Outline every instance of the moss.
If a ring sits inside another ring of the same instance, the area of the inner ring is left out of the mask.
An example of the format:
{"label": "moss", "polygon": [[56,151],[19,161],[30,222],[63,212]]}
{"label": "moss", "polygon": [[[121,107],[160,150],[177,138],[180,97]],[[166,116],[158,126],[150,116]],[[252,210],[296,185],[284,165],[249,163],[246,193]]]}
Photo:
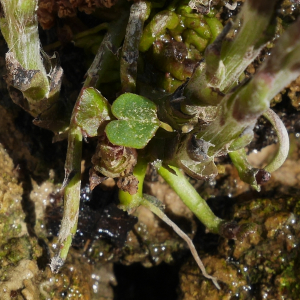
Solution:
{"label": "moss", "polygon": [[12,161],[9,157],[7,153],[0,143],[0,245],[8,239],[14,237],[20,236],[26,232],[26,229],[24,221],[25,216],[22,209],[21,203],[23,190],[21,186],[17,183],[17,179],[13,171],[14,167]]}
{"label": "moss", "polygon": [[[222,289],[219,293],[214,293],[214,288],[209,286],[200,278],[193,277],[186,281],[186,276],[195,270],[187,264],[182,269],[181,281],[182,299],[190,299],[191,296],[187,289],[192,284],[187,281],[193,282],[197,279],[197,284],[193,286],[194,294],[200,295],[193,299],[230,299],[231,295],[237,295],[238,299],[247,299],[251,295],[257,299],[297,299],[299,292],[299,274],[297,265],[300,257],[300,252],[297,246],[299,243],[300,229],[298,225],[299,217],[290,212],[300,205],[297,197],[289,197],[280,198],[262,198],[244,202],[235,206],[233,217],[242,218],[239,223],[252,222],[257,223],[257,230],[248,234],[240,241],[235,241],[232,246],[228,241],[224,240],[219,243],[219,253],[215,256],[209,256],[203,260],[205,262],[207,271],[210,272],[220,280]],[[232,278],[229,282],[227,278]],[[223,261],[223,265],[219,262]]]}
{"label": "moss", "polygon": [[37,300],[38,292],[31,280],[36,276],[38,272],[38,268],[36,263],[31,260],[23,259],[15,266],[11,266],[6,268],[6,273],[5,280],[1,279],[0,284],[0,299],[7,300],[11,299],[11,295],[18,296],[18,299],[25,299],[19,295],[24,295],[26,300]]}
{"label": "moss", "polygon": [[21,238],[16,238],[10,239],[8,243],[4,245],[4,250],[5,248],[7,252],[6,254],[6,258],[15,264],[24,258],[29,259],[31,259],[31,247],[29,239],[27,236],[25,236]]}
{"label": "moss", "polygon": [[7,243],[1,245],[0,252],[0,259],[2,265],[11,265],[11,264],[15,265],[21,260],[25,259],[29,260],[33,259],[35,260],[42,255],[42,251],[35,238],[31,238],[27,235],[17,238],[12,238],[7,241]]}

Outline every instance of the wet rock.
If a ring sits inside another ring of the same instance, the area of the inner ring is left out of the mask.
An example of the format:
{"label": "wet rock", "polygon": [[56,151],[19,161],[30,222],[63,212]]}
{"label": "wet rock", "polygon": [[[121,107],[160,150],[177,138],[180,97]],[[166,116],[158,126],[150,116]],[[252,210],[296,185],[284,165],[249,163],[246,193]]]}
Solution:
{"label": "wet rock", "polygon": [[21,236],[27,232],[26,225],[24,221],[25,216],[23,212],[21,203],[22,199],[23,190],[21,186],[18,182],[14,168],[13,162],[1,144],[0,145],[0,245],[6,241],[9,238]]}
{"label": "wet rock", "polygon": [[238,293],[241,288],[247,285],[247,283],[234,264],[228,264],[224,258],[219,258],[215,256],[208,257],[203,258],[203,262],[209,274],[216,276],[221,284],[221,289],[220,291],[215,288],[212,283],[206,280],[203,280],[201,273],[198,267],[191,261],[185,264],[180,271],[180,288],[181,290],[179,298],[181,300],[193,300],[208,299],[212,300],[227,299],[232,299],[231,297]]}
{"label": "wet rock", "polygon": [[212,284],[203,279],[201,275],[195,273],[195,267],[189,263],[184,265],[181,270],[181,299],[216,299],[297,299],[296,295],[300,290],[296,283],[299,279],[298,269],[300,235],[299,216],[292,212],[299,206],[297,197],[270,198],[265,198],[242,202],[234,206],[233,218],[240,220],[239,224],[250,222],[257,224],[257,230],[249,232],[242,240],[232,242],[222,239],[219,243],[218,254],[207,256],[203,259],[207,272],[217,277],[221,286],[221,291],[217,291]]}
{"label": "wet rock", "polygon": [[[4,300],[11,300],[11,293],[18,290],[22,289],[22,293],[26,300],[38,300],[38,294],[40,294],[36,292],[36,289],[31,282],[31,280],[38,272],[38,268],[35,262],[31,260],[23,259],[19,263],[16,267],[10,267],[7,271],[5,275],[5,279],[0,281],[0,298]],[[3,278],[3,273],[1,277]]]}

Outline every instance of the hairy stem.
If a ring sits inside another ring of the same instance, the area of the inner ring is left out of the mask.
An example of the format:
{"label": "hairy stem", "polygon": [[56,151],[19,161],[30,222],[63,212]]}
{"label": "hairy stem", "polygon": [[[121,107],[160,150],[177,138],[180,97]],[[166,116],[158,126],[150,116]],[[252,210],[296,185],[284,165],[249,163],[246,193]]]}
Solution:
{"label": "hairy stem", "polygon": [[239,137],[246,128],[254,125],[258,117],[267,112],[272,98],[283,89],[286,85],[299,76],[300,72],[300,17],[296,22],[290,26],[278,40],[274,48],[270,57],[268,57],[261,67],[251,80],[246,85],[239,88],[235,92],[224,97],[219,106],[217,118],[204,130],[197,134],[197,138],[202,139],[212,144],[208,151],[208,156],[215,156],[222,150],[227,149],[232,142]]}
{"label": "hairy stem", "polygon": [[72,239],[76,232],[77,228],[80,198],[81,172],[82,138],[81,130],[76,127],[72,127],[69,129],[68,140],[68,145],[67,156],[65,166],[65,180],[63,185],[64,191],[64,207],[63,218],[61,224],[61,228],[59,232],[58,243],[58,253],[51,261],[50,267],[53,272],[58,272],[65,260],[72,242]]}
{"label": "hairy stem", "polygon": [[[27,81],[23,83],[23,78],[13,78],[16,88],[20,89],[28,100],[32,102],[38,101],[48,96],[50,88],[49,82],[40,51],[40,44],[38,32],[38,22],[36,12],[38,1],[36,0],[1,0],[1,4],[4,12],[4,18],[0,18],[1,31],[9,47],[9,51],[6,56],[7,68],[11,70],[12,76],[16,76],[15,70],[19,68],[18,63],[22,67],[27,74],[22,74],[23,76],[27,76]],[[24,84],[21,86],[20,82]]]}
{"label": "hairy stem", "polygon": [[135,92],[136,86],[137,66],[137,62],[139,55],[139,46],[143,30],[144,21],[149,17],[150,11],[150,3],[143,1],[134,3],[131,7],[129,20],[127,26],[125,39],[122,48],[120,67],[121,80],[122,88],[122,92]]}
{"label": "hairy stem", "polygon": [[36,12],[38,1],[36,0],[28,0],[24,1],[20,0],[1,0],[5,18],[1,18],[0,24],[3,35],[8,45],[10,51],[14,53],[15,57],[23,67],[28,70],[41,70],[46,78],[46,72],[40,54],[40,44],[38,32],[38,24]]}
{"label": "hairy stem", "polygon": [[235,23],[234,30],[237,27],[239,22],[242,22],[242,26],[235,37],[232,42],[225,42],[222,47],[220,59],[224,65],[225,71],[224,77],[222,79],[218,84],[219,89],[226,92],[237,80],[238,78],[246,68],[257,56],[260,52],[263,46],[272,38],[275,33],[275,23],[273,19],[274,10],[278,0],[271,0],[267,2],[256,0],[247,0],[244,4],[242,9]]}
{"label": "hairy stem", "polygon": [[[249,0],[245,2],[241,11],[237,17],[233,25],[229,22],[223,31],[212,44],[207,47],[205,53],[205,62],[199,65],[185,89],[184,94],[186,98],[185,105],[190,106],[217,105],[223,97],[221,93],[227,93],[230,89],[238,83],[238,78],[246,68],[256,57],[262,48],[273,35],[275,31],[275,25],[273,22],[273,15],[275,6],[278,0],[273,0],[266,2],[258,0]],[[186,112],[194,113],[191,108],[186,108]]]}

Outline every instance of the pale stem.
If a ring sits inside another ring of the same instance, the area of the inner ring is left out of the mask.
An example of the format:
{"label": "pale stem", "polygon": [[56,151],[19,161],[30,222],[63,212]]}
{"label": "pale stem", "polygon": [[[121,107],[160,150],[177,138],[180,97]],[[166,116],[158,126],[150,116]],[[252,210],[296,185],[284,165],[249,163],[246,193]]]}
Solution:
{"label": "pale stem", "polygon": [[178,168],[169,166],[176,174],[172,174],[169,170],[162,166],[158,168],[158,172],[163,178],[171,187],[175,191],[185,204],[197,217],[206,227],[210,232],[215,233],[219,233],[220,226],[225,222],[216,216],[214,214],[207,204],[205,200],[201,197],[195,189],[190,183],[182,172]]}
{"label": "pale stem", "polygon": [[144,21],[149,17],[150,11],[150,4],[144,1],[133,3],[130,10],[130,15],[129,20],[127,25],[125,39],[122,48],[121,58],[120,65],[120,71],[122,88],[122,92],[135,92],[136,86],[137,67],[137,63],[139,55],[139,46],[143,30]]}
{"label": "pale stem", "polygon": [[63,185],[64,191],[64,207],[63,218],[61,224],[61,228],[59,232],[58,243],[58,253],[51,261],[50,267],[53,272],[58,272],[60,267],[62,266],[66,258],[71,245],[73,236],[76,234],[79,210],[80,198],[81,172],[81,164],[82,142],[82,134],[80,128],[74,126],[69,129],[68,140],[68,145],[67,156],[65,166],[65,180]]}
{"label": "pale stem", "polygon": [[273,125],[273,126],[277,134],[278,139],[279,147],[276,154],[272,160],[264,169],[269,172],[273,172],[279,168],[285,161],[288,155],[289,151],[289,138],[288,133],[283,123],[276,113],[272,110],[268,108],[268,111],[262,115]]}

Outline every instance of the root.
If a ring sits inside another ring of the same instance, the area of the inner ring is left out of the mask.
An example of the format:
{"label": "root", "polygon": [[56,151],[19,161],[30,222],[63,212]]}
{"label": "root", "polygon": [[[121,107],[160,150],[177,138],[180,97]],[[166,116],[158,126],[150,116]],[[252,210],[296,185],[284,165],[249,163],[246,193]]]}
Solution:
{"label": "root", "polygon": [[207,273],[205,268],[202,262],[192,241],[173,221],[169,219],[167,215],[161,210],[161,205],[156,204],[159,202],[155,197],[147,195],[144,194],[144,198],[143,205],[147,207],[150,210],[163,221],[171,227],[172,227],[175,232],[187,243],[190,250],[202,273],[204,277],[208,278],[209,279],[213,282],[217,289],[221,289],[217,281],[217,278],[212,276]]}

